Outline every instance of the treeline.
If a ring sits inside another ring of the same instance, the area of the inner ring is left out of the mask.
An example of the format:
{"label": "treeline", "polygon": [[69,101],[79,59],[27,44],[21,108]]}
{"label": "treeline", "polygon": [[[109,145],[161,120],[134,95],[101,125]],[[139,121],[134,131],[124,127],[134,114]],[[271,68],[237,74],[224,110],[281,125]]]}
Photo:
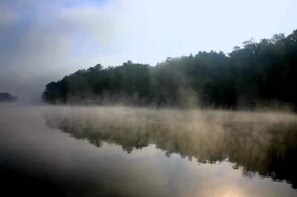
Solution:
{"label": "treeline", "polygon": [[194,106],[206,106],[235,109],[242,106],[247,107],[254,107],[260,104],[265,105],[271,103],[285,104],[292,107],[297,108],[297,29],[294,32],[286,37],[282,34],[275,35],[270,39],[262,39],[259,43],[252,40],[244,42],[242,47],[235,46],[232,52],[227,55],[222,52],[200,52],[194,56],[192,55],[175,58],[167,58],[167,60],[153,67],[146,64],[136,64],[129,61],[121,66],[104,68],[99,64],[86,70],[80,70],[68,76],[57,82],[52,82],[47,85],[42,97],[47,103],[83,103],[106,104],[120,103],[130,105],[171,106],[189,107]]}
{"label": "treeline", "polygon": [[16,96],[12,96],[12,95],[6,92],[2,93],[0,91],[0,102],[13,102],[17,101],[18,98]]}

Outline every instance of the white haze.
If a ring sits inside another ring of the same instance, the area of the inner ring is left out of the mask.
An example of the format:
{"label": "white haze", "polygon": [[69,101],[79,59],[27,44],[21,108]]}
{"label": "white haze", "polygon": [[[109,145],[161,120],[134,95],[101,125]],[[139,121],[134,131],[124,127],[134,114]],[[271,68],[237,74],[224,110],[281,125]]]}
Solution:
{"label": "white haze", "polygon": [[19,96],[21,101],[39,100],[43,89],[48,82],[57,80],[81,68],[87,68],[98,63],[108,66],[116,66],[129,59],[135,62],[148,63],[152,65],[169,57],[194,54],[201,50],[222,50],[227,53],[231,51],[234,46],[239,45],[244,41],[253,37],[257,40],[270,37],[276,33],[290,34],[296,27],[297,11],[297,2],[293,0],[280,0],[244,1],[228,0],[224,1],[214,0],[209,1],[149,0],[110,0],[96,1],[90,0],[82,2],[76,1],[46,1],[42,0],[24,1],[19,0],[11,1],[4,1],[0,2],[0,34],[1,38],[0,53],[0,92],[8,91]]}

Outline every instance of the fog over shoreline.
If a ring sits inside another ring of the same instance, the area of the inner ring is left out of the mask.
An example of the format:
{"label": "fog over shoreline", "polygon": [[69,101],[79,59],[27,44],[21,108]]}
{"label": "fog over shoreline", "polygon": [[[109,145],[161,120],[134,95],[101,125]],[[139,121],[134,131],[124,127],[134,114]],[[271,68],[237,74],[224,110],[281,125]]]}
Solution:
{"label": "fog over shoreline", "polygon": [[138,1],[134,0],[124,1],[105,0],[99,1],[88,0],[83,2],[77,1],[51,1],[37,0],[29,1],[15,0],[11,1],[5,0],[0,2],[0,34],[1,38],[0,53],[0,92],[8,92],[19,97],[21,102],[38,102],[46,84],[51,81],[55,81],[79,69],[87,68],[100,63],[104,66],[116,66],[130,59],[134,62],[140,62],[147,63],[153,66],[169,57],[177,57],[200,51],[221,50],[227,53],[231,51],[233,46],[241,45],[242,41],[247,40],[252,37],[256,39],[267,38],[276,33],[284,33],[288,36],[296,27],[296,1],[291,0],[283,1],[278,0],[270,1],[251,1],[244,3],[231,0],[226,2],[214,1],[207,2],[199,1],[190,1],[186,3],[178,1]]}

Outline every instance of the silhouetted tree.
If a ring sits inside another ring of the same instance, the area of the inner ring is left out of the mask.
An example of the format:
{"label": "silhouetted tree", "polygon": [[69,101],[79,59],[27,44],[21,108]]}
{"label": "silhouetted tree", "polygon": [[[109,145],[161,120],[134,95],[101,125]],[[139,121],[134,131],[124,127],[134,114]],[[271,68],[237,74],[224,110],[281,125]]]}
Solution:
{"label": "silhouetted tree", "polygon": [[122,102],[126,104],[133,105],[179,106],[181,107],[190,106],[189,103],[198,103],[202,106],[208,106],[230,108],[236,108],[242,105],[249,107],[253,107],[260,103],[277,102],[290,105],[297,109],[297,80],[295,76],[297,72],[297,29],[294,32],[286,37],[282,34],[276,34],[270,39],[263,39],[257,43],[253,39],[243,42],[243,47],[234,47],[233,51],[227,55],[222,52],[200,52],[194,56],[192,55],[175,58],[168,57],[164,62],[158,64],[154,67],[144,64],[137,64],[129,60],[121,66],[104,68],[99,64],[86,70],[80,70],[68,76],[57,82],[52,82],[47,85],[42,97],[46,102],[53,103],[74,103],[89,102],[98,104]]}
{"label": "silhouetted tree", "polygon": [[16,96],[12,96],[12,95],[6,92],[2,93],[0,91],[0,102],[13,102],[17,101],[18,98]]}

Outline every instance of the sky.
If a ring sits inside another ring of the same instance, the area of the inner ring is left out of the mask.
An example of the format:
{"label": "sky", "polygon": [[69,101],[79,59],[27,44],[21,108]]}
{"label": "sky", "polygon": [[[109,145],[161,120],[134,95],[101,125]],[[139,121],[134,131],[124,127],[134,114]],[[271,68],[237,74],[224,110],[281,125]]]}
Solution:
{"label": "sky", "polygon": [[177,57],[191,54],[195,55],[200,51],[208,51],[213,50],[227,53],[231,52],[234,46],[242,46],[242,42],[253,38],[257,41],[263,38],[271,38],[273,34],[279,33],[290,34],[297,28],[297,0],[157,0],[50,0],[0,0],[0,92],[8,92],[19,97],[20,101],[38,101],[47,82],[56,81],[80,69],[84,69],[100,63],[104,66],[117,66],[128,60],[153,65],[163,61],[168,57]]}

